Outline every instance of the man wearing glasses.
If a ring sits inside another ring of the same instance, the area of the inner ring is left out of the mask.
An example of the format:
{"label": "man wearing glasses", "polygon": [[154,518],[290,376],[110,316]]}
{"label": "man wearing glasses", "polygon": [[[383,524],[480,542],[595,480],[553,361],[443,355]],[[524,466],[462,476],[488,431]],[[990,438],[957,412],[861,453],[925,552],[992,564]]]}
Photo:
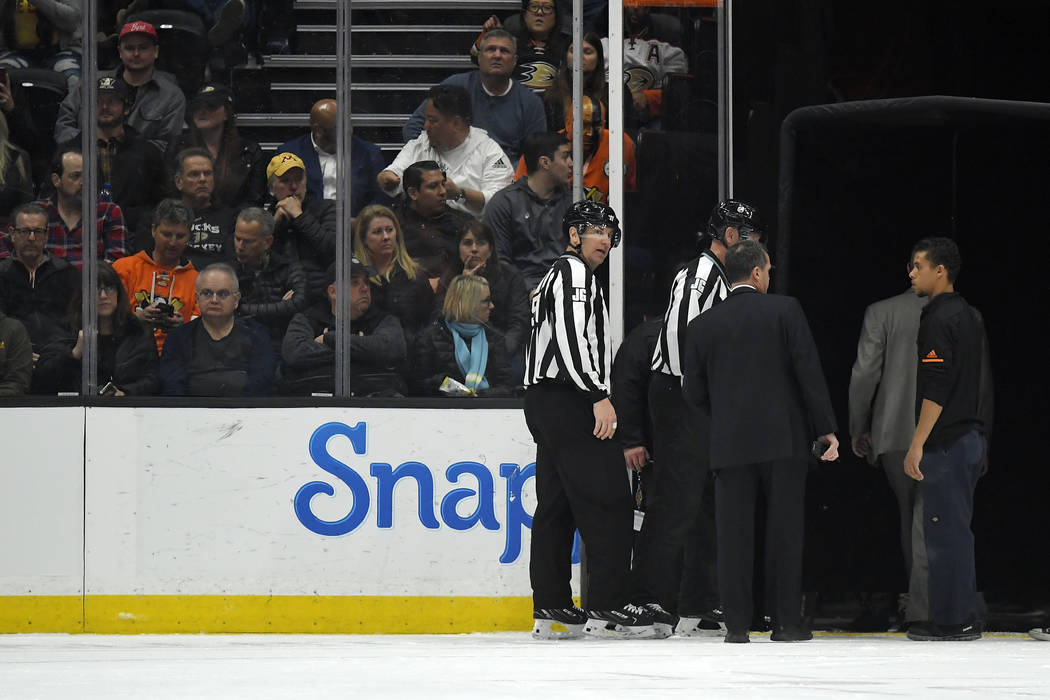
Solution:
{"label": "man wearing glasses", "polygon": [[49,255],[47,250],[48,218],[46,210],[37,203],[27,203],[14,209],[11,236],[15,256],[0,261],[0,310],[24,324],[32,342],[34,363],[38,359],[40,350],[48,343],[63,336],[65,318],[71,302],[80,289],[80,272],[66,260]]}
{"label": "man wearing glasses", "polygon": [[160,367],[164,395],[185,396],[257,396],[270,394],[276,367],[276,358],[266,329],[251,319],[235,316],[241,293],[236,272],[227,263],[215,263],[205,268],[197,277],[196,296],[200,317],[170,332],[166,341]]}

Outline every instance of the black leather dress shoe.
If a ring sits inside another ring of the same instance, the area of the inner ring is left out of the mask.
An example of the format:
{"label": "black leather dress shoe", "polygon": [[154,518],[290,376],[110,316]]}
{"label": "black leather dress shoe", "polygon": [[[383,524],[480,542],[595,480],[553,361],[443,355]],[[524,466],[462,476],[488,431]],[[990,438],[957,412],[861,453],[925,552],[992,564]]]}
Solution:
{"label": "black leather dress shoe", "polygon": [[771,641],[780,642],[793,642],[808,641],[813,639],[813,635],[811,631],[798,628],[788,627],[779,627],[772,632],[770,637]]}
{"label": "black leather dress shoe", "polygon": [[732,631],[728,631],[724,639],[724,643],[749,643],[750,639],[749,638],[748,632]]}

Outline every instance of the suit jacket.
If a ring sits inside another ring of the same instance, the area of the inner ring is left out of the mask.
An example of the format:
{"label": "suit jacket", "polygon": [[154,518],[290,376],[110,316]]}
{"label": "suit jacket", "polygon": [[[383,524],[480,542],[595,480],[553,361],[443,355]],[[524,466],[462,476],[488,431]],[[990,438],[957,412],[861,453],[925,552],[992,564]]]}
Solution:
{"label": "suit jacket", "polygon": [[873,465],[879,455],[893,451],[905,451],[909,448],[915,429],[914,407],[916,390],[917,357],[916,346],[921,311],[929,299],[918,297],[912,290],[872,304],[866,309],[849,387],[849,430],[852,437],[870,434],[871,448],[868,459]]}
{"label": "suit jacket", "polygon": [[711,469],[717,469],[791,458],[806,459],[810,444],[817,436],[834,432],[837,428],[817,349],[800,303],[792,297],[760,293],[749,287],[738,287],[721,303],[695,319],[688,327],[683,382],[683,397],[693,408],[711,416]]}
{"label": "suit jacket", "polygon": [[[361,209],[372,203],[388,203],[388,199],[379,189],[376,177],[386,164],[379,147],[353,134],[351,138],[351,216],[356,216]],[[313,146],[311,134],[308,132],[284,143],[276,150],[276,154],[290,152],[299,156],[306,166],[307,178],[307,191],[318,199],[323,199],[324,193],[320,160]]]}

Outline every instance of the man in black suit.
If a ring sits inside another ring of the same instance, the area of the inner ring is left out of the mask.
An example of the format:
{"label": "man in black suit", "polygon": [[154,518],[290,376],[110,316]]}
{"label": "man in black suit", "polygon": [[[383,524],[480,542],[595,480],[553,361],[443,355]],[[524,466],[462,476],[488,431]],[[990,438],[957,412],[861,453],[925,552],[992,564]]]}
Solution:
{"label": "man in black suit", "polygon": [[715,473],[718,576],[727,629],[726,643],[747,642],[752,613],[752,587],[754,511],[758,488],[764,489],[767,505],[767,542],[775,603],[773,641],[805,641],[813,635],[801,628],[801,581],[805,486],[812,441],[819,439],[822,461],[838,459],[837,427],[815,343],[802,308],[795,298],[767,294],[772,266],[764,246],[750,239],[728,250],[725,263],[731,290],[726,300],[698,317],[688,328],[682,392],[687,402],[711,419],[710,464]]}

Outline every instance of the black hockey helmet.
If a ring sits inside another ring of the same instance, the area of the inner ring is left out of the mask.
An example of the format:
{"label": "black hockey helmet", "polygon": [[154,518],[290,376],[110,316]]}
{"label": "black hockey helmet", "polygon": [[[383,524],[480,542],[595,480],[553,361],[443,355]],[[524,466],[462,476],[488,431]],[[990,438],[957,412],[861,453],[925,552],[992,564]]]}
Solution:
{"label": "black hockey helmet", "polygon": [[707,235],[714,239],[724,242],[725,231],[729,227],[735,227],[739,232],[742,241],[754,236],[760,240],[764,235],[764,226],[762,218],[758,211],[754,206],[735,199],[727,199],[719,203],[712,211],[709,217],[707,227]]}
{"label": "black hockey helmet", "polygon": [[621,233],[619,221],[612,207],[604,203],[590,201],[585,199],[575,203],[566,211],[562,221],[564,235],[568,238],[570,228],[575,226],[581,235],[587,226],[598,228],[611,227],[613,231],[611,238],[611,244],[613,248],[617,247],[621,238]]}

